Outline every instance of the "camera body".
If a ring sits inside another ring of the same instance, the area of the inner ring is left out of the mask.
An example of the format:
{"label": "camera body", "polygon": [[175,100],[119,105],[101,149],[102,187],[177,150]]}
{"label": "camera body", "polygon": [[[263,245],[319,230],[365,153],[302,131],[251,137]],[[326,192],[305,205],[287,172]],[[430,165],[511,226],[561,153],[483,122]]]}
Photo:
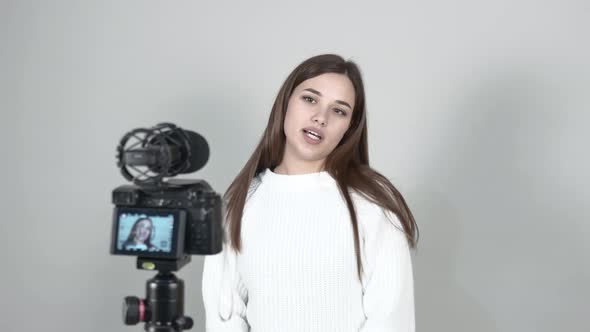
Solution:
{"label": "camera body", "polygon": [[191,255],[210,255],[219,253],[222,248],[223,235],[222,230],[222,200],[219,194],[213,191],[207,182],[202,180],[170,179],[169,181],[153,186],[121,185],[112,191],[112,201],[115,206],[114,210],[111,243],[111,254],[118,255],[130,255],[145,259],[178,260]]}

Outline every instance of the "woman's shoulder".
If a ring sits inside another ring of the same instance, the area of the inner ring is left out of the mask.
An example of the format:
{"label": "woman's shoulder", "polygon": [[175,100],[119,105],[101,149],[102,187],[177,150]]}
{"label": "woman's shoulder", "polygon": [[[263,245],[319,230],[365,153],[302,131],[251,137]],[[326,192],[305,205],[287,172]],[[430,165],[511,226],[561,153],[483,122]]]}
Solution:
{"label": "woman's shoulder", "polygon": [[354,203],[359,222],[364,228],[378,228],[384,224],[390,224],[398,228],[402,227],[401,221],[394,212],[381,206],[377,203],[357,191],[350,191],[352,199]]}
{"label": "woman's shoulder", "polygon": [[249,210],[253,208],[253,206],[258,205],[256,202],[257,201],[256,197],[258,197],[260,192],[259,190],[258,190],[261,184],[261,175],[259,174],[252,178],[250,183],[248,189],[245,202],[244,201],[244,206],[243,215],[246,215]]}
{"label": "woman's shoulder", "polygon": [[263,175],[264,174],[260,173],[259,174],[252,178],[248,189],[247,198],[246,200],[249,200],[251,197],[256,191],[260,185],[262,181],[262,177]]}
{"label": "woman's shoulder", "polygon": [[375,215],[378,211],[379,205],[374,202],[363,194],[358,191],[354,189],[349,189],[350,196],[355,206],[357,214],[362,215]]}

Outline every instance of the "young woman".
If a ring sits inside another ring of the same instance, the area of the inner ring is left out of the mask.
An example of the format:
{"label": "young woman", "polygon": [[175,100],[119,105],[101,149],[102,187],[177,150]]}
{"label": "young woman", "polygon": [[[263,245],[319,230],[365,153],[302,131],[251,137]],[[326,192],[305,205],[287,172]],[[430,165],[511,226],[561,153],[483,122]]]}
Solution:
{"label": "young woman", "polygon": [[328,54],[310,58],[296,67],[283,84],[274,103],[266,129],[253,154],[226,192],[226,239],[222,253],[205,257],[202,285],[207,331],[250,331],[257,332],[316,331],[320,332],[373,331],[415,331],[415,323],[412,264],[409,249],[415,247],[418,236],[417,225],[403,197],[387,179],[369,166],[364,86],[357,64],[337,56]]}
{"label": "young woman", "polygon": [[147,218],[139,218],[134,224],[127,239],[123,244],[124,250],[148,250],[153,249],[156,247],[151,243],[151,239],[153,227],[153,223],[151,219]]}

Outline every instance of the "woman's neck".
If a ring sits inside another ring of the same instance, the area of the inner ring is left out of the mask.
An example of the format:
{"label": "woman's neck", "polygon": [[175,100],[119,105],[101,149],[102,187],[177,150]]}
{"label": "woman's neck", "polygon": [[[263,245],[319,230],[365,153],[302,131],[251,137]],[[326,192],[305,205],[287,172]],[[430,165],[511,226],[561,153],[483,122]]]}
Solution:
{"label": "woman's neck", "polygon": [[289,165],[289,166],[283,163],[281,163],[272,170],[274,173],[284,175],[298,175],[305,174],[318,173],[324,171],[323,166],[317,166],[303,165],[299,166]]}

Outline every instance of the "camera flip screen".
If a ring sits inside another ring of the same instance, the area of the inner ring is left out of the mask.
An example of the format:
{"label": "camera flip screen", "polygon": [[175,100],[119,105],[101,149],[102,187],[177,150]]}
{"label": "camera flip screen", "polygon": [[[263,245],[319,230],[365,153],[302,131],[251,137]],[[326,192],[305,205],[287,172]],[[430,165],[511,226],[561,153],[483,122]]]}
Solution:
{"label": "camera flip screen", "polygon": [[181,256],[183,242],[181,236],[184,232],[185,212],[181,210],[147,209],[132,208],[116,208],[114,213],[113,230],[116,235],[111,248],[111,252],[115,254],[160,258],[175,258]]}

